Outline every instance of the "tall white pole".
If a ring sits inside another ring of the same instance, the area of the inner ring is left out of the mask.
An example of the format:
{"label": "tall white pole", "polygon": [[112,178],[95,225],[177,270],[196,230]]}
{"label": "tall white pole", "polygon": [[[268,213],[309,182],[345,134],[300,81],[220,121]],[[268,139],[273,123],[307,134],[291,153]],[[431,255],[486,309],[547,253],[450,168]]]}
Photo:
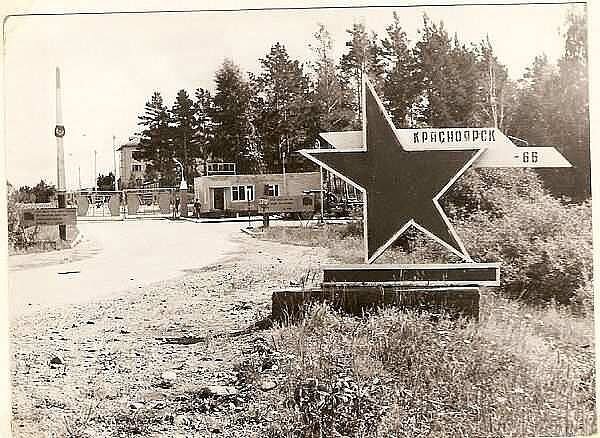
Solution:
{"label": "tall white pole", "polygon": [[64,146],[63,141],[64,129],[62,113],[61,87],[60,74],[60,70],[57,66],[56,71],[56,128],[55,133],[57,145],[57,188],[58,192],[66,192],[64,161]]}
{"label": "tall white pole", "polygon": [[[60,69],[56,66],[56,119],[55,134],[57,145],[57,186],[58,208],[66,208],[66,187],[65,174],[64,151],[63,137],[65,132],[62,115],[62,94],[61,90]],[[61,240],[66,241],[66,224],[59,224],[59,236]]]}

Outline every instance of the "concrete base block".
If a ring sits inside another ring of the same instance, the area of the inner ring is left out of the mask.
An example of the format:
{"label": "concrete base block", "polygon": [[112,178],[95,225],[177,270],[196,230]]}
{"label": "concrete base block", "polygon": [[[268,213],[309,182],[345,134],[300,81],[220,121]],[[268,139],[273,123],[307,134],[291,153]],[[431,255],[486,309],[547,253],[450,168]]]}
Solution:
{"label": "concrete base block", "polygon": [[393,306],[406,309],[436,313],[446,313],[453,317],[463,316],[479,319],[479,287],[374,287],[370,286],[356,287],[340,287],[324,286],[320,288],[306,289],[291,289],[275,291],[272,297],[272,316],[273,320],[283,321],[301,316],[305,307],[311,303],[328,302],[335,308],[354,315],[360,315],[364,312],[380,307]]}

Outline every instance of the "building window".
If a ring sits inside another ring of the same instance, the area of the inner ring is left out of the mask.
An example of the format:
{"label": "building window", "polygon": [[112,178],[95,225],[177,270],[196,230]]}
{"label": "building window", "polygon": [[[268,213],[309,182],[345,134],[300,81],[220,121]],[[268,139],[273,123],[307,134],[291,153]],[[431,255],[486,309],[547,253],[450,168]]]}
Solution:
{"label": "building window", "polygon": [[266,184],[265,187],[264,195],[269,196],[279,196],[279,185],[277,184]]}
{"label": "building window", "polygon": [[142,170],[142,164],[138,164],[134,163],[133,165],[132,163],[132,171],[135,172],[141,172]]}
{"label": "building window", "polygon": [[249,201],[254,201],[254,187],[250,185],[246,186],[241,185],[239,186],[232,186],[231,189],[232,197],[232,201],[242,201],[246,200]]}
{"label": "building window", "polygon": [[232,175],[236,173],[235,163],[206,163],[206,171],[207,175]]}

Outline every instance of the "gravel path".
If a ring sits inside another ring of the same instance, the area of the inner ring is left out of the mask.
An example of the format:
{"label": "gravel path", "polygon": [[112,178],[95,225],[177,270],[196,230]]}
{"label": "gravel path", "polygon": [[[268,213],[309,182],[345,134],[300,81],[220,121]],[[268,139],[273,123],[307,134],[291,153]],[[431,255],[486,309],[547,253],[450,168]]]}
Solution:
{"label": "gravel path", "polygon": [[[252,332],[234,337],[220,336],[225,333],[243,329],[268,315],[272,291],[290,284],[328,261],[325,249],[280,244],[257,240],[245,235],[234,237],[242,249],[227,260],[178,278],[135,289],[91,304],[69,305],[23,316],[11,322],[11,367],[13,431],[15,437],[112,436],[215,436],[261,436],[267,426],[264,413],[255,412],[252,408],[257,389],[243,387],[234,368],[261,346],[261,332]],[[237,394],[218,397],[206,396],[206,385],[236,388]],[[164,338],[205,337],[202,342],[189,345],[165,344]]]}

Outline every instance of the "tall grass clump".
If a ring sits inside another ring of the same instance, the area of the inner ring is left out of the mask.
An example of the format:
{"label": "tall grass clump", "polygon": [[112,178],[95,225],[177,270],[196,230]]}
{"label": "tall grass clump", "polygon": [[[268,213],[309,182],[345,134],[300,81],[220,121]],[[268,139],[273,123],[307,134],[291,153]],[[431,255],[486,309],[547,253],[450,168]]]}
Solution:
{"label": "tall grass clump", "polygon": [[[323,306],[311,308],[301,326],[280,328],[274,331],[274,342],[282,356],[288,358],[282,365],[286,377],[282,387],[284,406],[271,429],[271,436],[288,437],[342,436],[355,437],[396,436],[419,437],[469,436],[474,437],[505,436],[560,436],[591,433],[595,430],[594,385],[593,360],[583,370],[574,366],[567,356],[555,355],[550,362],[526,361],[500,338],[493,337],[475,323],[445,319],[434,322],[427,316],[390,310],[365,318],[344,317]],[[536,332],[525,330],[521,336],[535,338]]]}

